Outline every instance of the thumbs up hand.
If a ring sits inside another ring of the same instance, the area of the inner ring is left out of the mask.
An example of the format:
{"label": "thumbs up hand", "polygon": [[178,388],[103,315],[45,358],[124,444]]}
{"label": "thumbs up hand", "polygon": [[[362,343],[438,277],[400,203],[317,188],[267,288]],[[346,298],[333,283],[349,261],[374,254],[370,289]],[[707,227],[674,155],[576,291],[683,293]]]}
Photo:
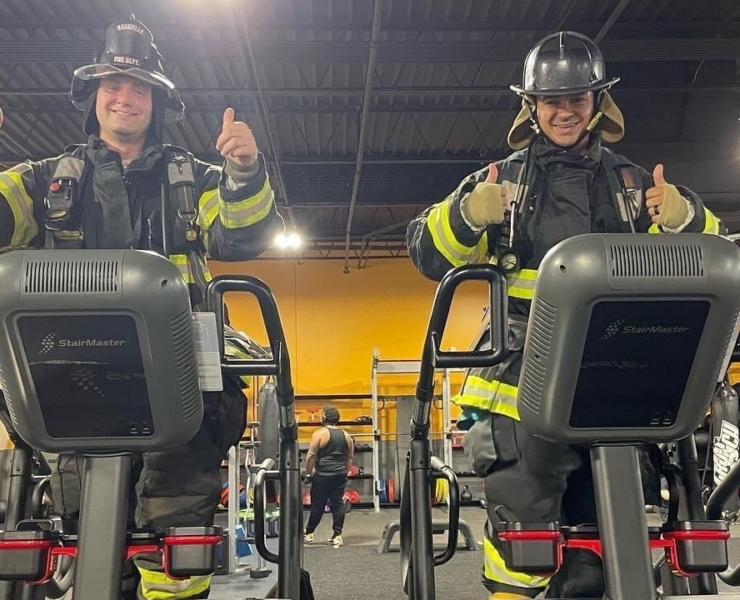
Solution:
{"label": "thumbs up hand", "polygon": [[645,195],[646,203],[652,222],[670,229],[675,229],[684,224],[688,216],[688,204],[675,186],[666,182],[664,175],[664,168],[662,164],[656,164],[653,173],[653,187],[649,188]]}
{"label": "thumbs up hand", "polygon": [[489,165],[488,174],[486,179],[486,183],[496,183],[498,176],[498,170],[494,162]]}
{"label": "thumbs up hand", "polygon": [[225,159],[230,167],[236,171],[246,171],[251,170],[257,158],[257,145],[253,133],[245,122],[235,120],[235,112],[233,108],[227,108],[223,115],[222,131],[216,142],[216,148]]}
{"label": "thumbs up hand", "polygon": [[461,207],[462,214],[467,223],[476,228],[485,228],[486,226],[503,222],[507,201],[504,187],[496,182],[498,178],[498,169],[492,162],[489,166],[485,182],[478,183],[472,191],[463,200]]}

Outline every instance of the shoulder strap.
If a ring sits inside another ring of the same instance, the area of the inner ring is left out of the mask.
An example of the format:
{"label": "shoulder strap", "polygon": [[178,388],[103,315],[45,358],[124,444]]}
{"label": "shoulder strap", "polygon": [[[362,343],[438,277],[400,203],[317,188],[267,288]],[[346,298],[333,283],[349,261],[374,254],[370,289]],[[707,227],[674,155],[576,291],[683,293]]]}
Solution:
{"label": "shoulder strap", "polygon": [[629,225],[634,233],[634,224],[637,220],[643,205],[643,192],[637,167],[629,161],[622,159],[609,150],[605,148],[602,151],[602,165],[606,174],[612,198],[622,222]]}
{"label": "shoulder strap", "polygon": [[167,146],[167,173],[169,192],[170,206],[173,212],[173,249],[181,248],[188,243],[196,242],[198,235],[198,231],[196,223],[198,213],[197,196],[197,188],[195,178],[196,169],[193,155],[185,150],[174,146]]}
{"label": "shoulder strap", "polygon": [[85,167],[85,160],[70,154],[64,154],[58,160],[51,178],[45,199],[45,209],[44,221],[46,229],[46,248],[71,249],[82,248],[83,236],[80,219],[76,226],[72,223],[73,211],[79,199],[79,189]]}

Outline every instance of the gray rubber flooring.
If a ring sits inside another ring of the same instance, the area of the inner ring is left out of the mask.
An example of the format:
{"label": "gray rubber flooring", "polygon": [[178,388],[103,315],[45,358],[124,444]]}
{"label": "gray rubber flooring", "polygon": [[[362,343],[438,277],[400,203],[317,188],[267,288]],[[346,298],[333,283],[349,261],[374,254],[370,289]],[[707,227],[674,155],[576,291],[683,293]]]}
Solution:
{"label": "gray rubber flooring", "polygon": [[[335,549],[324,542],[332,532],[330,515],[326,516],[316,532],[316,544],[305,546],[304,565],[311,575],[316,600],[403,600],[405,596],[401,588],[399,553],[378,554],[376,550],[384,526],[390,521],[398,518],[398,510],[383,510],[379,515],[370,510],[353,510],[347,516],[344,535],[345,547]],[[437,598],[441,600],[487,600],[487,594],[480,583],[483,553],[459,550],[451,562],[436,570]],[[241,600],[263,597],[276,581],[274,570],[269,580],[252,580],[246,569],[233,575],[215,578],[211,597],[217,600]],[[469,523],[480,545],[486,512],[476,508],[464,508],[460,517]],[[733,525],[730,546],[731,563],[740,563],[740,525]],[[446,536],[435,536],[435,543],[444,545]],[[739,593],[725,585],[721,591]],[[648,515],[649,522],[657,521],[656,515]],[[434,518],[444,518],[444,513],[440,510]]]}
{"label": "gray rubber flooring", "polygon": [[[398,519],[398,510],[384,509],[379,514],[370,509],[354,509],[347,515],[343,535],[345,546],[336,549],[325,543],[331,533],[331,515],[326,515],[316,531],[316,543],[304,546],[304,566],[309,571],[317,600],[405,599],[401,588],[400,559],[397,551],[379,555],[376,550],[386,523]],[[482,553],[460,550],[451,562],[437,570],[438,598],[487,598],[479,582],[482,563]],[[218,600],[240,600],[263,597],[276,582],[276,572],[267,580],[250,580],[248,568],[253,562],[253,556],[242,560],[244,566],[241,571],[231,575],[214,578],[211,597]],[[461,517],[469,523],[478,541],[482,540],[485,511],[477,508],[464,508]],[[435,543],[446,544],[446,535],[435,536]],[[434,518],[443,519],[446,514],[442,511],[435,511]],[[397,535],[391,549],[397,549],[398,543]]]}

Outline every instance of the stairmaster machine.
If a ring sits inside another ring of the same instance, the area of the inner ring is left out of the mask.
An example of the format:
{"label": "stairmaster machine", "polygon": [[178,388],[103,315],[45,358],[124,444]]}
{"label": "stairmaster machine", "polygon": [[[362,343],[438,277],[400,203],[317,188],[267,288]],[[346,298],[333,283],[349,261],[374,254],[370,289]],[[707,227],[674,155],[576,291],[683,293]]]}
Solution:
{"label": "stairmaster machine", "polygon": [[[608,600],[654,600],[674,594],[713,594],[717,592],[715,573],[724,573],[728,567],[727,545],[728,525],[722,520],[706,520],[700,497],[680,512],[673,508],[663,526],[648,528],[638,458],[638,445],[678,440],[685,460],[696,462],[692,434],[704,418],[717,382],[723,378],[737,336],[740,311],[740,248],[718,235],[583,235],[562,242],[547,254],[538,271],[519,384],[518,409],[523,424],[534,434],[556,443],[586,445],[591,455],[598,520],[597,524],[561,528],[558,523],[531,523],[508,520],[496,525],[506,564],[511,570],[547,576],[559,571],[565,548],[584,548],[602,557]],[[671,576],[693,584],[680,590],[663,579],[659,588],[650,551],[658,551]]]}
{"label": "stairmaster machine", "polygon": [[[79,526],[72,533],[39,519],[22,520],[0,534],[0,580],[41,584],[50,580],[62,557],[75,557],[73,599],[78,600],[118,600],[123,562],[139,553],[161,553],[166,574],[174,579],[210,574],[215,570],[216,546],[223,538],[218,527],[174,527],[162,532],[127,532],[128,500],[132,453],[169,450],[185,444],[198,430],[204,414],[195,351],[210,350],[195,340],[187,285],[176,267],[157,254],[132,250],[36,251],[11,252],[0,257],[0,377],[11,427],[29,447],[48,452],[75,452],[85,456]],[[218,339],[215,368],[227,374],[274,374],[278,380],[284,453],[279,472],[283,499],[280,540],[279,598],[300,599],[301,534],[300,477],[288,355],[275,300],[267,286],[252,277],[215,278],[207,294],[218,324],[211,331]],[[262,309],[273,357],[254,360],[225,361],[223,349],[223,294],[232,291],[254,294]]]}

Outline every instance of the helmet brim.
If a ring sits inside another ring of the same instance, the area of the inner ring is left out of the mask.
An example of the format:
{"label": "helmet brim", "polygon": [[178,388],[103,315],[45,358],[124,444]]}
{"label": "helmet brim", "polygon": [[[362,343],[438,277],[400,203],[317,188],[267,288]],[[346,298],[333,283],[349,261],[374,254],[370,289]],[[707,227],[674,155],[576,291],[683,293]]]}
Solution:
{"label": "helmet brim", "polygon": [[123,68],[108,64],[92,64],[80,67],[74,71],[74,77],[83,80],[95,80],[114,75],[124,75],[132,77],[160,88],[167,92],[171,92],[175,90],[175,84],[165,76],[159,73],[149,71],[137,67]]}
{"label": "helmet brim", "polygon": [[538,97],[553,96],[574,95],[590,91],[598,91],[608,89],[615,84],[622,78],[616,77],[609,81],[589,86],[563,89],[553,89],[537,91],[525,90],[522,86],[510,85],[511,90],[520,95],[524,95]]}

